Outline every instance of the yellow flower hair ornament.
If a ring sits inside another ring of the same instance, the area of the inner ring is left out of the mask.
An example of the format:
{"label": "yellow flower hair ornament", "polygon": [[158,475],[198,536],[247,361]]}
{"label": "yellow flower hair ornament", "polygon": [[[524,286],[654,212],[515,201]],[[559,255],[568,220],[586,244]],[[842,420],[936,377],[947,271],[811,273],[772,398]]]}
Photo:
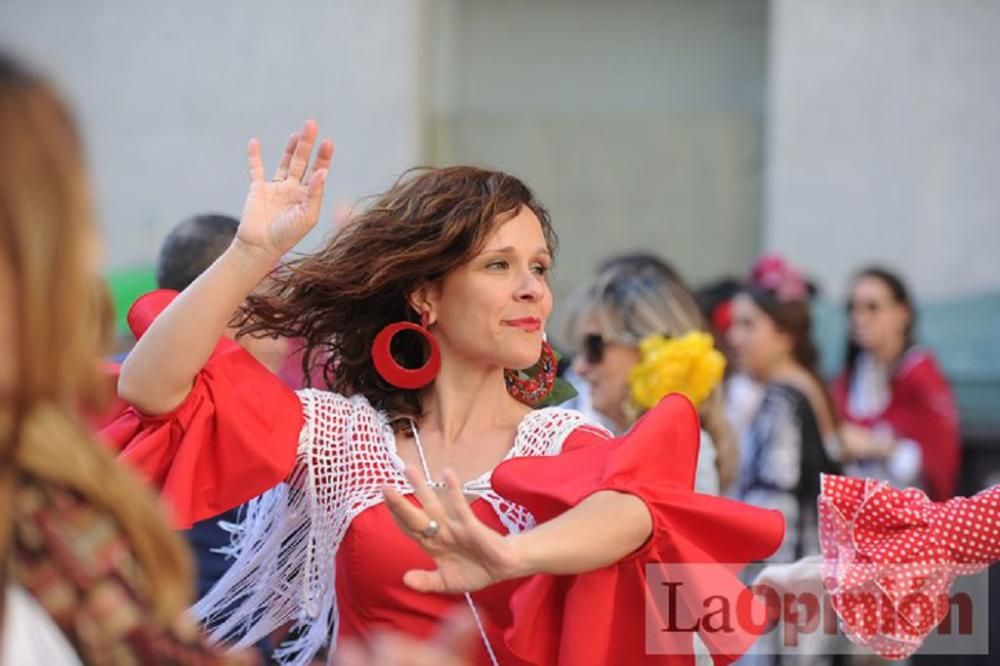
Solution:
{"label": "yellow flower hair ornament", "polygon": [[697,408],[703,402],[722,379],[725,368],[725,357],[715,348],[712,336],[705,332],[695,331],[676,338],[669,338],[659,335],[648,336],[640,342],[641,360],[630,372],[631,401],[642,410],[650,409],[669,393],[681,393],[690,399]]}

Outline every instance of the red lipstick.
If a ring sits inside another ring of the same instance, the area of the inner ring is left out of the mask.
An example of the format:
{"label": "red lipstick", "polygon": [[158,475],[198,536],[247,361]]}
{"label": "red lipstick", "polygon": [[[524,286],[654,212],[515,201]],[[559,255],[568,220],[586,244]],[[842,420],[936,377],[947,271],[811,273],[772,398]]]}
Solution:
{"label": "red lipstick", "polygon": [[504,320],[502,323],[507,326],[517,327],[527,332],[535,332],[541,329],[541,320],[538,318],[530,317],[511,320]]}

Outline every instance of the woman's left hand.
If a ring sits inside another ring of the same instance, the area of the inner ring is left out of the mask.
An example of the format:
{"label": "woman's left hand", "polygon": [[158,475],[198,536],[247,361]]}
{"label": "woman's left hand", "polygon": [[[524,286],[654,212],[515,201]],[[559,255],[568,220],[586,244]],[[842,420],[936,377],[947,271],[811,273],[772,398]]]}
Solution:
{"label": "woman's left hand", "polygon": [[[434,571],[410,570],[404,576],[404,583],[416,591],[438,593],[459,593],[478,590],[500,581],[525,575],[513,537],[500,535],[482,523],[471,510],[457,476],[450,469],[444,472],[445,490],[440,494],[428,487],[418,471],[412,467],[406,467],[405,475],[422,507],[415,506],[397,491],[389,487],[383,488],[386,503],[399,527],[433,559],[438,568]],[[433,520],[440,528],[432,536],[428,530]]]}
{"label": "woman's left hand", "polygon": [[840,428],[840,438],[843,445],[845,459],[849,461],[860,460],[884,460],[891,454],[893,443],[891,439],[878,436],[873,430],[850,423],[843,423]]}

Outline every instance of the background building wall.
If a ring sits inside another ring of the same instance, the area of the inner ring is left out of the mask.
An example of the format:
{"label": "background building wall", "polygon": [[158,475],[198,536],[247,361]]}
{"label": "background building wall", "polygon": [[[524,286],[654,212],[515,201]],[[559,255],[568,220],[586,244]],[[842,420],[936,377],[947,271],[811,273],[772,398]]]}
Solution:
{"label": "background building wall", "polygon": [[554,280],[557,296],[564,297],[571,286],[589,277],[597,262],[611,253],[643,248],[666,256],[693,282],[733,271],[742,273],[758,248],[766,63],[767,3],[762,0],[661,0],[560,2],[457,0],[433,3],[428,23],[433,66],[428,114],[430,158],[436,163],[478,162],[522,176],[551,210],[562,243]]}
{"label": "background building wall", "polygon": [[771,7],[764,247],[784,252],[810,269],[833,296],[842,294],[851,271],[871,260],[887,263],[901,270],[921,299],[955,298],[1000,288],[1000,92],[1000,2],[986,0],[773,0]]}
{"label": "background building wall", "polygon": [[337,152],[328,187],[323,220],[306,247],[327,231],[337,202],[348,202],[386,187],[397,174],[420,160],[420,51],[422,3],[405,0],[367,0],[360,2],[304,0],[294,3],[180,0],[166,3],[104,0],[82,3],[65,0],[4,0],[0,5],[0,45],[44,69],[62,88],[76,111],[88,149],[106,249],[106,264],[110,269],[151,264],[161,241],[172,226],[192,213],[215,211],[238,215],[247,190],[246,145],[251,136],[261,137],[268,172],[274,167],[290,133],[309,117],[317,118],[322,133],[335,139]]}

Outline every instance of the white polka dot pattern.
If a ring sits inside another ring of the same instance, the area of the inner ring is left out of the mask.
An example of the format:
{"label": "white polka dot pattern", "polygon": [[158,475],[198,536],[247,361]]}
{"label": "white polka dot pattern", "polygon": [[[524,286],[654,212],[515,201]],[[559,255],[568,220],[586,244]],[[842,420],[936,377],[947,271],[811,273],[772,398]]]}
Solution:
{"label": "white polka dot pattern", "polygon": [[958,498],[934,504],[920,489],[897,490],[878,480],[823,475],[819,501],[820,539],[823,555],[823,580],[846,635],[854,642],[868,647],[884,658],[901,659],[912,655],[948,612],[948,593],[955,577],[978,572],[1000,557],[1000,485],[968,498]]}

